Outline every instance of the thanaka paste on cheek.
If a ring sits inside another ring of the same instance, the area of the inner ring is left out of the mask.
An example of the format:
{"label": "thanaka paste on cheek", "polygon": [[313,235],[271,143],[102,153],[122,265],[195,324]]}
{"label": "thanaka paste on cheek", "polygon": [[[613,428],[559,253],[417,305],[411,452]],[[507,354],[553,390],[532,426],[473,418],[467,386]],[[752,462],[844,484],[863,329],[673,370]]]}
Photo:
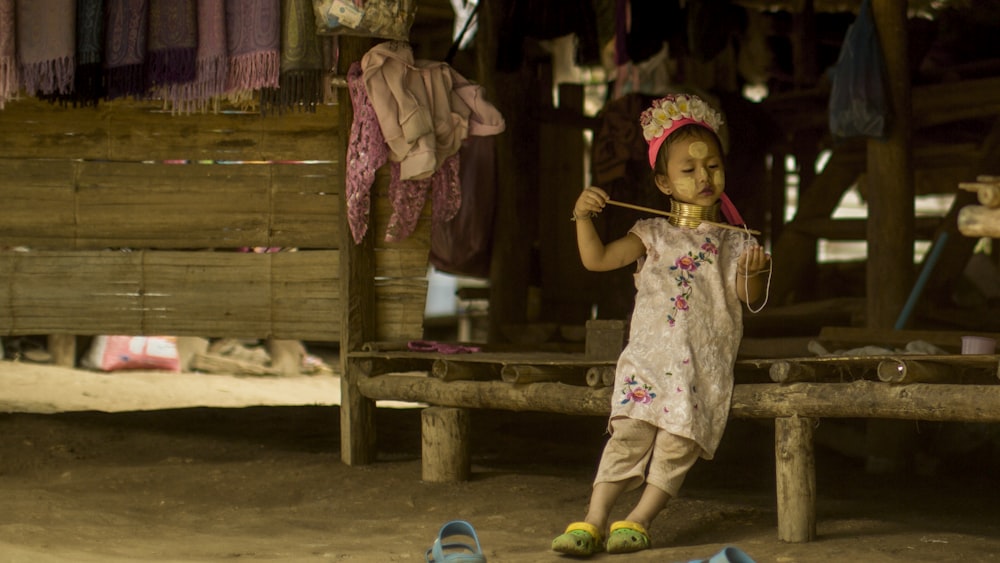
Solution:
{"label": "thanaka paste on cheek", "polygon": [[707,156],[708,152],[708,146],[705,142],[699,141],[695,141],[690,144],[688,148],[689,155],[694,158],[703,158]]}
{"label": "thanaka paste on cheek", "polygon": [[725,176],[723,172],[718,170],[713,173],[713,183],[718,189],[723,190],[725,187]]}
{"label": "thanaka paste on cheek", "polygon": [[689,177],[685,177],[679,179],[675,181],[678,189],[685,189],[693,191],[695,188],[695,180]]}

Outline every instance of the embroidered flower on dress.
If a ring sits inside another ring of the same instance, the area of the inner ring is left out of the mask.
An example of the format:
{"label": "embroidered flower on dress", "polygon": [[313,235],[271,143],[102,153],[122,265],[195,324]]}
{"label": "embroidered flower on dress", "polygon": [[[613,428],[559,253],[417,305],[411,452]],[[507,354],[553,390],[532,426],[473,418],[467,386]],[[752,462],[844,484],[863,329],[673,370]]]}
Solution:
{"label": "embroidered flower on dress", "polygon": [[707,236],[705,242],[701,244],[699,252],[690,251],[685,255],[677,258],[669,270],[679,273],[674,279],[681,293],[671,298],[673,305],[672,312],[667,315],[668,326],[673,327],[676,323],[678,312],[689,310],[689,299],[693,291],[692,283],[695,278],[695,272],[704,264],[713,264],[713,256],[718,256],[718,245]]}
{"label": "embroidered flower on dress", "polygon": [[656,393],[652,391],[652,387],[644,383],[640,383],[636,380],[635,375],[625,377],[624,382],[626,386],[622,391],[624,398],[620,404],[625,404],[629,402],[633,402],[643,404],[648,404],[656,397]]}

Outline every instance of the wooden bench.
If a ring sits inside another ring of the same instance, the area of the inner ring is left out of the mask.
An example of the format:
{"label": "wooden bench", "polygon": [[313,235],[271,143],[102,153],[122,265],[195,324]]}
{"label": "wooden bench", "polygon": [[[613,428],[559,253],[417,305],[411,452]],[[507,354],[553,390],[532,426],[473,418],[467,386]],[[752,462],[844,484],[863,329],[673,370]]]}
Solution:
{"label": "wooden bench", "polygon": [[[882,356],[803,357],[739,361],[730,415],[736,418],[775,420],[775,449],[779,540],[804,543],[815,538],[816,489],[813,429],[820,418],[870,418],[962,422],[1000,422],[1000,356],[916,355],[891,354]],[[602,416],[610,414],[611,388],[586,385],[586,370],[611,366],[613,361],[588,359],[582,354],[498,353],[446,354],[390,350],[383,346],[348,354],[348,369],[357,393],[367,400],[402,400],[432,405],[423,411],[423,478],[431,482],[467,479],[470,471],[468,409],[492,409]],[[504,381],[501,374],[544,373],[549,380],[519,383],[517,378]],[[861,338],[866,332],[841,331],[840,337]],[[910,338],[924,333],[909,332]]]}

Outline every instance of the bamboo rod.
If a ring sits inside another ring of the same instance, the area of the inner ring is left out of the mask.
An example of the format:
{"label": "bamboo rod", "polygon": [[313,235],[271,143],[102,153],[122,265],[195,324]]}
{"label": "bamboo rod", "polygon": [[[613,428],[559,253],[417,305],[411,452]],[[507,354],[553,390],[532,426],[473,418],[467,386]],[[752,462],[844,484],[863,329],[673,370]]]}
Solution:
{"label": "bamboo rod", "polygon": [[[606,203],[617,206],[655,214],[670,217],[680,217],[679,215],[672,213],[660,210],[612,200],[608,199]],[[699,219],[699,221],[718,227],[744,232],[756,235],[761,235],[760,231],[749,229],[742,227],[707,220]]]}

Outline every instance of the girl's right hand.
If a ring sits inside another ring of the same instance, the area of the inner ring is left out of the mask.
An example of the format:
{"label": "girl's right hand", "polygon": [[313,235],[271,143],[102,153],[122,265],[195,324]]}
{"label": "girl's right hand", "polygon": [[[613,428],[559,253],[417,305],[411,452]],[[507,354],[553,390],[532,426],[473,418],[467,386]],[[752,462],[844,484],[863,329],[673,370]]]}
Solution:
{"label": "girl's right hand", "polygon": [[574,219],[579,220],[589,218],[598,214],[603,210],[607,202],[610,198],[608,194],[600,188],[592,186],[583,190],[578,198],[574,207],[573,214]]}

